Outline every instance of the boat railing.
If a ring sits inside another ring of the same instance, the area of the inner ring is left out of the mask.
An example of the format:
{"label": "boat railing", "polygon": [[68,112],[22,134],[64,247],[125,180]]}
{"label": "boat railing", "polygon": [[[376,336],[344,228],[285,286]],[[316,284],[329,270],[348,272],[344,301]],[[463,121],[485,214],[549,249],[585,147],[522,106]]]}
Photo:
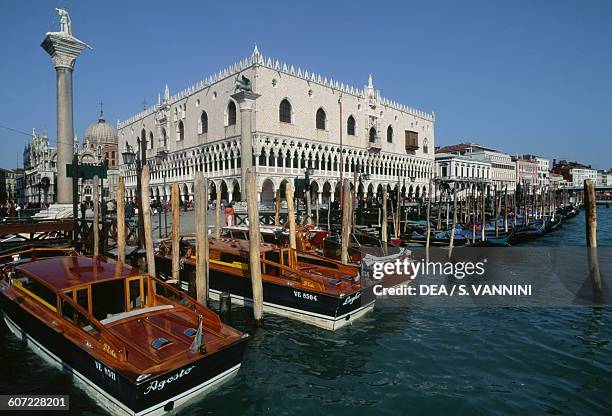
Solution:
{"label": "boat railing", "polygon": [[33,260],[40,256],[36,254],[45,254],[44,257],[77,255],[78,253],[73,247],[63,248],[52,248],[54,247],[45,248],[41,247],[37,248],[33,248],[29,247],[15,250],[7,250],[6,252],[0,253],[0,264],[2,264],[18,260],[24,258],[29,258]]}

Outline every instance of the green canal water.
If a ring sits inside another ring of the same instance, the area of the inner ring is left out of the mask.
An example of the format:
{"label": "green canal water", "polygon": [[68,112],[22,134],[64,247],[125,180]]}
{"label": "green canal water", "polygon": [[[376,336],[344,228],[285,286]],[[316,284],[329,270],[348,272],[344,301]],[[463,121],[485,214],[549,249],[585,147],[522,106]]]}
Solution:
{"label": "green canal water", "polygon": [[[363,414],[380,415],[612,415],[612,310],[608,308],[576,307],[557,308],[527,307],[486,308],[482,307],[399,307],[383,303],[359,322],[333,333],[269,314],[265,318],[265,328],[258,330],[250,343],[241,369],[236,377],[218,389],[177,413],[181,415],[316,415],[320,414],[349,415]],[[0,392],[70,394],[71,414],[103,415],[107,413],[59,371],[40,362],[31,351],[23,348],[2,324],[0,328]],[[556,232],[529,244],[535,246],[584,245],[584,212]],[[612,246],[612,209],[599,208],[599,246]],[[234,325],[244,330],[251,329],[250,310],[235,307],[233,311]],[[611,278],[610,270],[602,269],[603,278]]]}

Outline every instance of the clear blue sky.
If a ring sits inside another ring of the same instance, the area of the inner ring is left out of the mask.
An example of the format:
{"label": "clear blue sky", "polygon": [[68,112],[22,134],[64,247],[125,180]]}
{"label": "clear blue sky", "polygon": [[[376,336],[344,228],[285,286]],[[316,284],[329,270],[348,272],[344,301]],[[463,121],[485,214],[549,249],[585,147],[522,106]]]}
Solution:
{"label": "clear blue sky", "polygon": [[[96,120],[101,99],[108,121],[122,120],[140,110],[144,99],[151,105],[167,81],[173,93],[250,54],[255,42],[263,54],[353,85],[364,86],[369,72],[374,73],[374,83],[384,96],[423,110],[436,112],[436,146],[472,140],[512,153],[535,153],[551,158],[571,158],[602,168],[612,167],[612,1],[412,1],[248,1],[50,1],[3,0],[0,30],[3,46],[0,70],[0,124],[24,131],[46,129],[55,141],[55,76],[51,60],[39,46],[46,32],[59,28],[55,7],[64,6],[72,15],[74,34],[93,47],[78,58],[74,79],[75,127],[80,138],[88,124]],[[1,129],[0,167],[14,167],[28,137]]]}

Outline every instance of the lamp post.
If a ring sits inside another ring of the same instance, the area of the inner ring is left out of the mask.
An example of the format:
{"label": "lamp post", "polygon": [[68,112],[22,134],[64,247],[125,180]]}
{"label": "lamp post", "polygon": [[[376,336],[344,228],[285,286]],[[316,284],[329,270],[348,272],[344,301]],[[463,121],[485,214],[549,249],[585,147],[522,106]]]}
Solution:
{"label": "lamp post", "polygon": [[138,213],[138,248],[143,247],[144,231],[143,215],[142,208],[141,187],[142,185],[141,180],[142,164],[146,157],[145,153],[146,149],[146,139],[141,140],[140,138],[137,138],[137,144],[139,151],[142,155],[142,156],[134,152],[128,143],[126,147],[126,151],[122,153],[125,165],[130,165],[135,164],[136,174],[136,197]]}
{"label": "lamp post", "polygon": [[[365,172],[360,172],[358,177],[360,186],[362,184],[362,180],[366,181],[370,179],[370,177],[369,173]],[[359,223],[362,224],[363,222],[363,216],[364,204],[360,204],[363,205],[358,209]]]}
{"label": "lamp post", "polygon": [[[164,150],[160,150],[155,157],[155,162],[158,167],[158,171],[162,173],[163,178],[164,192],[164,198],[165,198],[166,182],[166,176],[165,172],[161,172],[162,168],[161,167],[163,163],[167,158],[168,152]],[[163,208],[164,214],[164,231],[166,237],[168,235],[167,226],[167,212],[165,208],[165,199],[164,200],[164,204]],[[162,205],[160,197],[159,216],[159,237],[162,238],[161,227],[161,217]]]}

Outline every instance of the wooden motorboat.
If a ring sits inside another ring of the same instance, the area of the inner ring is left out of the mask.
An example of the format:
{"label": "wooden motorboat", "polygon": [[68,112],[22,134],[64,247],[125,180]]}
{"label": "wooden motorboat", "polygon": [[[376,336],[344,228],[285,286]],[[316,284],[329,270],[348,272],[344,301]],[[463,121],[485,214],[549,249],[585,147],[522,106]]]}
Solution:
{"label": "wooden motorboat", "polygon": [[221,323],[217,315],[188,296],[160,280],[143,275],[139,270],[103,257],[84,257],[68,251],[52,257],[39,257],[36,249],[3,257],[0,269],[0,302],[6,323],[12,331],[44,358],[62,370],[70,373],[78,383],[107,409],[116,414],[139,415],[165,414],[210,389],[235,374],[240,366],[248,335]]}
{"label": "wooden motorboat", "polygon": [[[261,243],[261,266],[263,289],[264,310],[306,322],[326,329],[335,330],[355,320],[374,308],[375,299],[371,285],[366,285],[360,275],[358,268],[310,253],[268,243]],[[214,299],[224,292],[229,293],[235,303],[251,305],[252,301],[252,287],[249,270],[249,241],[240,239],[220,238],[222,239],[209,239],[209,277],[210,297]],[[195,266],[195,241],[183,237],[179,250],[183,267],[180,274],[180,284],[187,281],[188,291],[195,290],[194,274]],[[171,254],[173,249],[171,241],[163,240],[159,246],[156,256],[156,264],[161,278],[169,278],[171,274]]]}

